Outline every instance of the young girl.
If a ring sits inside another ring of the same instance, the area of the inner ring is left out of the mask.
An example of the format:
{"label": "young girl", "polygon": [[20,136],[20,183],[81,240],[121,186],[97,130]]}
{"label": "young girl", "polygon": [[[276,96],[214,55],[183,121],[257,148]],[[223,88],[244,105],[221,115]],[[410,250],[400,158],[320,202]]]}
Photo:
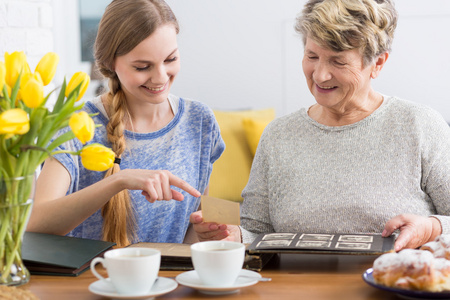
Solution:
{"label": "young girl", "polygon": [[[79,237],[112,241],[122,246],[137,242],[183,242],[189,223],[189,215],[198,209],[201,194],[206,193],[213,162],[219,158],[225,147],[212,111],[205,104],[168,94],[180,67],[179,53],[177,43],[178,23],[169,6],[162,0],[114,0],[107,7],[99,25],[94,54],[99,71],[109,79],[109,91],[85,105],[83,109],[90,114],[98,113],[94,118],[95,124],[100,124],[91,143],[100,143],[111,147],[116,155],[116,163],[106,174],[86,170],[77,156],[62,154],[46,161],[37,182],[34,206],[27,230]],[[77,151],[83,146],[75,139],[65,144],[63,148]]]}

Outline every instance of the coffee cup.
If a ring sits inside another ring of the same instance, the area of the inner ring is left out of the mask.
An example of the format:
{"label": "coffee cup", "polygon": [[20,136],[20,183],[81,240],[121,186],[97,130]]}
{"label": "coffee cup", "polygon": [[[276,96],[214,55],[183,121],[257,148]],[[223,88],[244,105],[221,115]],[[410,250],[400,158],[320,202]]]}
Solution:
{"label": "coffee cup", "polygon": [[[104,258],[100,257],[94,258],[91,262],[91,270],[94,275],[108,285],[115,289],[118,294],[134,296],[147,294],[151,289],[157,277],[159,270],[161,258],[161,251],[154,249],[137,247],[135,248],[128,248],[109,250],[104,254]],[[109,278],[105,278],[98,273],[95,268],[97,263],[101,263],[107,271]]]}
{"label": "coffee cup", "polygon": [[242,243],[227,241],[208,241],[204,242],[199,242],[191,245],[191,257],[194,268],[203,284],[209,286],[225,287],[233,285],[242,269],[245,256],[245,247]]}

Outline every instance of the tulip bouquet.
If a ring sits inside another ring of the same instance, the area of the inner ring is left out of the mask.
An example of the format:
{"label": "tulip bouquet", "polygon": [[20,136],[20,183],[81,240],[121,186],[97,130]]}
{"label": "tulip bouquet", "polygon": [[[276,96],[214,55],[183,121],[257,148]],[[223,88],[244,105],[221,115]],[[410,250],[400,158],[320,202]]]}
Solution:
{"label": "tulip bouquet", "polygon": [[[114,151],[99,144],[85,145],[79,152],[55,151],[58,146],[74,138],[78,138],[84,145],[93,138],[96,125],[90,116],[85,111],[77,112],[85,104],[78,102],[87,89],[90,79],[86,73],[78,72],[74,74],[68,84],[64,81],[56,98],[56,102],[51,109],[46,107],[47,101],[55,90],[44,96],[44,86],[48,85],[54,77],[59,59],[58,55],[51,52],[44,55],[32,73],[28,64],[24,52],[5,53],[5,62],[0,61],[0,223],[0,284],[15,285],[28,282],[29,274],[21,261],[21,243],[31,209],[35,170],[43,163],[45,159],[55,154],[64,152],[76,155],[80,155],[82,164],[88,169],[96,171],[105,171],[113,165],[114,159]],[[67,126],[70,130],[59,131]]]}

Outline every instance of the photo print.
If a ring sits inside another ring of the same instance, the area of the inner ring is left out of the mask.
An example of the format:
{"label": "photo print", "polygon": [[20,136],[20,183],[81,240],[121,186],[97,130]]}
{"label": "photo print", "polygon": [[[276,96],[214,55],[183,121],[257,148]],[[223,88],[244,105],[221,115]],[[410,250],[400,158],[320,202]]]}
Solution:
{"label": "photo print", "polygon": [[292,233],[271,233],[269,234],[265,234],[265,235],[262,240],[290,240],[294,239],[294,238],[296,234]]}

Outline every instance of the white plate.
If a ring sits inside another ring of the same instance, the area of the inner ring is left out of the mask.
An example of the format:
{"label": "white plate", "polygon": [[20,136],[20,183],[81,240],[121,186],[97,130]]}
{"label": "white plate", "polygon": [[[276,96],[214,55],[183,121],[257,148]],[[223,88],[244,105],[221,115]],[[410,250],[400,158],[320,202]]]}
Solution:
{"label": "white plate", "polygon": [[125,295],[119,294],[111,287],[107,284],[100,280],[90,284],[89,289],[94,294],[115,299],[148,299],[168,293],[176,289],[178,285],[176,281],[170,278],[158,277],[157,281],[153,285],[151,290],[145,295]]}
{"label": "white plate", "polygon": [[239,277],[233,285],[225,287],[209,286],[204,285],[200,279],[196,271],[194,270],[180,274],[175,278],[178,283],[198,290],[203,293],[213,295],[218,295],[229,294],[238,292],[240,288],[250,286],[256,284],[261,276],[259,273],[253,271],[247,270],[241,270],[239,276],[247,276],[245,277]]}

